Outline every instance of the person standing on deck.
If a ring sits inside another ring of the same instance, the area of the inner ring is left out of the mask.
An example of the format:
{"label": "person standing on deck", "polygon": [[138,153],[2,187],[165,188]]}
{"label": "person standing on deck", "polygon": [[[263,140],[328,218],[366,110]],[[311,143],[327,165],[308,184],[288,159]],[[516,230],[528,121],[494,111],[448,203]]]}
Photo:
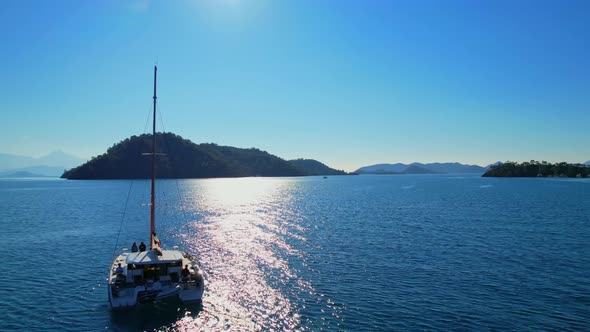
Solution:
{"label": "person standing on deck", "polygon": [[190,270],[188,269],[188,265],[185,265],[184,269],[181,272],[182,282],[184,285],[184,289],[186,289],[188,285],[187,285],[190,279]]}

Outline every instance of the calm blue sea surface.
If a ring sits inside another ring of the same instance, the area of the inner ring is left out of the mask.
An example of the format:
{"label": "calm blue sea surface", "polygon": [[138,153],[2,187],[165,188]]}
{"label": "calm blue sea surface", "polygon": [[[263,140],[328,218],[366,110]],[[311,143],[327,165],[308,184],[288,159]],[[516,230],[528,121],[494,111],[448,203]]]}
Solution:
{"label": "calm blue sea surface", "polygon": [[3,256],[0,283],[0,331],[34,331],[221,330],[539,330],[590,330],[590,179],[483,178],[471,175],[387,175],[293,178],[255,178],[158,181],[157,229],[164,246],[178,245],[197,256],[206,275],[207,287],[202,306],[185,306],[173,300],[126,311],[109,310],[105,281],[115,248],[129,247],[133,241],[146,241],[149,234],[148,181],[83,181],[8,179],[0,180],[0,230]]}

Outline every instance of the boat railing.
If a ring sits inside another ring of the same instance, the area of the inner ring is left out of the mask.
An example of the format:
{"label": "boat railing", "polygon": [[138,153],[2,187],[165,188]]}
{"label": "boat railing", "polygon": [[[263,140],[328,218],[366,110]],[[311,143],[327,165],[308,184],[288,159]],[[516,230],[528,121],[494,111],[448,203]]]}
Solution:
{"label": "boat railing", "polygon": [[194,285],[195,287],[199,287],[201,282],[202,277],[200,275],[192,274],[188,277],[185,277],[181,278],[180,283],[184,285]]}
{"label": "boat railing", "polygon": [[127,281],[117,282],[117,281],[111,285],[115,289],[120,289],[133,288],[137,286],[137,284],[133,282],[125,282]]}

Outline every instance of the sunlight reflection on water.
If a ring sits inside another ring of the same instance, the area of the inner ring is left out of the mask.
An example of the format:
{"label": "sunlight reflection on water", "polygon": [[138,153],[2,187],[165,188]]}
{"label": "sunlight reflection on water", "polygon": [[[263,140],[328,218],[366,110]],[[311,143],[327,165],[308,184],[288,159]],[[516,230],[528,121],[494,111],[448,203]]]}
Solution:
{"label": "sunlight reflection on water", "polygon": [[[291,209],[291,187],[295,182],[278,179],[244,178],[242,179],[215,179],[189,183],[186,196],[190,198],[187,209],[204,213],[203,219],[192,224],[196,232],[196,236],[186,240],[189,246],[196,248],[200,255],[200,262],[206,274],[207,288],[203,300],[203,310],[192,322],[190,317],[186,317],[176,323],[176,327],[199,326],[215,329],[260,330],[292,330],[300,327],[300,320],[290,300],[279,290],[270,284],[271,278],[282,283],[298,278],[290,269],[284,256],[296,254],[295,250],[288,245],[285,239],[292,234],[284,226],[288,224],[283,215]],[[299,282],[300,289],[309,288],[305,283]]]}

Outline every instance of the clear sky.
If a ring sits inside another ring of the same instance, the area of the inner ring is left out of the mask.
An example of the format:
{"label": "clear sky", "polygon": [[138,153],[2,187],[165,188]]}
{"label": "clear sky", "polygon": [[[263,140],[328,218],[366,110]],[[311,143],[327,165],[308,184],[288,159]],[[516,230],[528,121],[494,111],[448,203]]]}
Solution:
{"label": "clear sky", "polygon": [[590,158],[590,1],[491,0],[487,1],[283,0],[102,1],[0,1],[0,152],[36,156],[58,149],[86,158],[102,153],[111,145],[134,134],[142,134],[151,105],[153,65],[159,63],[159,106],[166,131],[172,131],[195,142],[209,142],[240,147],[256,147],[287,159],[303,157],[317,159],[331,166],[349,171],[374,163],[453,161],[484,165],[500,160],[535,160],[583,162]]}

